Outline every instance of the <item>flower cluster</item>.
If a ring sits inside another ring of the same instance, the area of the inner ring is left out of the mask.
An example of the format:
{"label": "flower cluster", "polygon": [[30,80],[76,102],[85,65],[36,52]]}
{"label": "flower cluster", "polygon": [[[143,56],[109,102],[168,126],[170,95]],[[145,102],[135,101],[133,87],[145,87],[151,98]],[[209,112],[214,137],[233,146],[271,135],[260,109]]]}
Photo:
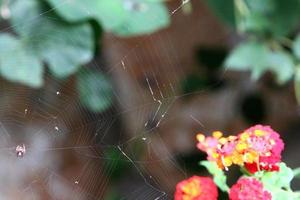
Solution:
{"label": "flower cluster", "polygon": [[182,181],[177,184],[175,193],[174,200],[217,200],[218,195],[218,191],[216,186],[211,178],[207,177],[192,176],[191,178]]}
{"label": "flower cluster", "polygon": [[229,196],[230,200],[271,200],[272,198],[271,193],[263,189],[263,184],[256,179],[254,178],[246,178],[242,177],[244,178],[240,178],[236,184],[232,186],[229,192]]}
{"label": "flower cluster", "polygon": [[268,126],[256,125],[244,131],[236,136],[232,136],[224,137],[222,133],[218,131],[213,132],[213,136],[206,137],[202,134],[198,134],[197,137],[198,142],[197,147],[201,150],[206,152],[208,156],[208,160],[215,161],[220,168],[225,169],[234,164],[245,167],[250,173],[254,173],[259,170],[274,171],[278,170],[278,164],[281,159],[281,153],[284,147],[284,145],[278,133],[273,130]]}

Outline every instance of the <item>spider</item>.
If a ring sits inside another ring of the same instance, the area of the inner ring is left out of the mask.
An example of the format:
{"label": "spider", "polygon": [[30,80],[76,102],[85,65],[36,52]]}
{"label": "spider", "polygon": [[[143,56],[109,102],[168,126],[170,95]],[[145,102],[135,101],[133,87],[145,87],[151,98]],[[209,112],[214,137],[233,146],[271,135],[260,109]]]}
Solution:
{"label": "spider", "polygon": [[24,144],[20,145],[18,145],[15,150],[16,152],[17,157],[23,157],[26,152],[26,148]]}

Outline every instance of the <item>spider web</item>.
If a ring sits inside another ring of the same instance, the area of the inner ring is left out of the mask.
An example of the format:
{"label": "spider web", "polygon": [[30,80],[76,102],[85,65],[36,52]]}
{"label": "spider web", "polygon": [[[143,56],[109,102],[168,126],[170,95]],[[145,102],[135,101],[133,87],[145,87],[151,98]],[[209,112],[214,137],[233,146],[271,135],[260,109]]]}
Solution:
{"label": "spider web", "polygon": [[[177,172],[183,176],[187,176],[187,171],[176,163],[174,154],[165,140],[160,135],[158,130],[168,121],[172,121],[172,116],[168,115],[169,110],[184,96],[192,94],[178,94],[176,87],[179,81],[177,76],[184,73],[175,69],[169,72],[168,79],[161,83],[157,79],[159,72],[165,69],[153,67],[151,74],[143,72],[143,83],[151,97],[150,102],[139,87],[133,92],[141,95],[141,101],[129,106],[121,98],[127,90],[114,89],[115,105],[102,114],[94,114],[84,109],[77,98],[77,91],[73,88],[74,80],[58,80],[47,74],[44,88],[34,91],[26,87],[12,85],[8,83],[1,84],[0,145],[0,178],[2,185],[0,189],[0,200],[15,199],[31,200],[36,199],[70,199],[74,200],[103,199],[109,190],[117,191],[122,199],[172,199],[175,185],[172,181],[168,182],[168,177],[172,178],[172,172],[164,165],[169,162]],[[124,70],[129,73],[133,73],[131,67],[127,60],[134,57],[142,62],[143,58],[138,57],[138,51],[144,40],[151,41],[151,35],[146,35],[142,41],[133,45],[118,61],[107,69],[103,69],[104,64],[96,59],[88,66],[94,68],[101,68],[107,76],[111,76],[116,70]],[[118,180],[116,187],[110,176],[121,160],[125,164],[126,175]],[[137,124],[144,125],[127,128],[121,121],[133,112]],[[17,145],[26,145],[26,152],[22,158],[17,157],[15,150]],[[181,1],[170,12],[172,18],[188,1]],[[176,60],[178,56],[171,51],[166,60]],[[195,117],[191,115],[191,120],[195,121],[201,129],[204,125]],[[160,170],[160,175],[151,173],[152,166]],[[111,157],[106,152],[118,152],[117,156]],[[62,1],[62,6],[70,1]],[[129,80],[139,84],[138,80]],[[159,20],[154,15],[152,20]],[[172,46],[171,40],[168,44]],[[55,11],[56,7],[50,10]],[[4,30],[12,29],[9,27]],[[165,184],[169,184],[166,188]]]}

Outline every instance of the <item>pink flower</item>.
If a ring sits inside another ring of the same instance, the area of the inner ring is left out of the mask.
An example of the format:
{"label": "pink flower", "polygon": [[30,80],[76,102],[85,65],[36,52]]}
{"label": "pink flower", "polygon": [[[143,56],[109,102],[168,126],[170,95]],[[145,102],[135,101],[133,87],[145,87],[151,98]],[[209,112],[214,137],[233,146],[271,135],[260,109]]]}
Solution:
{"label": "pink flower", "polygon": [[218,195],[218,191],[216,186],[211,178],[207,177],[193,176],[188,179],[182,181],[178,183],[176,187],[176,191],[174,196],[174,200],[217,200]]}
{"label": "pink flower", "polygon": [[243,153],[244,155],[250,152],[254,152],[258,157],[254,159],[245,160],[245,167],[250,173],[254,173],[259,170],[274,171],[278,171],[279,169],[278,164],[281,160],[281,153],[284,148],[284,142],[280,139],[280,135],[268,126],[256,125],[246,130],[239,135],[239,141],[244,142],[247,146]]}
{"label": "pink flower", "polygon": [[268,126],[256,125],[244,131],[237,136],[232,136],[224,137],[220,131],[215,131],[212,136],[207,137],[202,134],[198,134],[197,137],[198,142],[197,145],[198,149],[207,153],[207,159],[214,162],[222,169],[227,169],[232,165],[238,165],[247,169],[250,173],[254,173],[259,170],[272,171],[278,171],[279,167],[278,165],[281,160],[281,153],[284,148],[284,142],[280,139],[280,135]]}
{"label": "pink flower", "polygon": [[232,186],[229,192],[229,199],[232,200],[271,200],[272,198],[271,193],[270,193],[263,188],[263,184],[254,178],[240,178],[236,184]]}

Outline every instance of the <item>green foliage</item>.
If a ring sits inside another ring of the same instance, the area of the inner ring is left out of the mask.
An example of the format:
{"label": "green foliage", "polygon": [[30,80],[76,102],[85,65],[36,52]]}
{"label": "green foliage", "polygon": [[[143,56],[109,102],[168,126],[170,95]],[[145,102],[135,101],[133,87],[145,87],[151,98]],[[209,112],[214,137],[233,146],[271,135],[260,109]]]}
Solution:
{"label": "green foliage", "polygon": [[126,12],[123,8],[123,0],[113,0],[115,1],[107,0],[96,1],[94,0],[88,0],[84,1],[80,0],[67,1],[63,2],[60,0],[47,0],[52,6],[56,8],[58,13],[67,20],[72,22],[83,21],[93,18],[97,20],[106,30],[111,30],[121,25],[126,17]]}
{"label": "green foliage", "polygon": [[[0,33],[0,71],[1,75],[8,80],[26,85],[35,88],[43,87],[45,67],[45,63],[53,76],[57,78],[66,78],[74,74],[84,65],[92,60],[99,43],[98,39],[99,29],[94,26],[95,22],[106,30],[122,36],[128,36],[144,34],[148,34],[165,27],[170,24],[170,17],[167,9],[162,0],[139,0],[135,1],[127,0],[89,0],[85,1],[79,0],[68,1],[54,0],[26,0],[0,1],[1,10],[9,11],[10,15],[6,16],[11,26],[10,29],[16,34]],[[101,72],[90,71],[78,74],[78,82],[79,96],[83,104],[89,109],[95,112],[101,112],[108,108],[111,104],[112,98],[112,89],[108,79]]]}
{"label": "green foliage", "polygon": [[86,71],[82,70],[78,75],[78,79],[77,83],[79,92],[79,97],[84,106],[93,111],[97,112],[101,112],[105,110],[111,105],[113,93],[112,92],[112,87],[107,77],[103,75],[103,74],[96,71]]}
{"label": "green foliage", "polygon": [[291,182],[294,177],[294,173],[293,170],[288,167],[287,167],[285,163],[280,163],[280,170],[277,172],[256,172],[255,176],[260,179],[266,189],[271,192],[273,200],[280,200],[284,199],[289,200],[297,200],[300,198],[299,193],[295,192],[292,191],[290,187]]}
{"label": "green foliage", "polygon": [[296,178],[300,178],[300,168],[297,168],[293,170],[294,176]]}
{"label": "green foliage", "polygon": [[295,39],[293,43],[292,49],[293,47],[293,52],[297,59],[300,60],[300,33]]}
{"label": "green foliage", "polygon": [[25,84],[36,88],[42,86],[43,82],[43,72],[44,70],[42,64],[38,58],[30,53],[26,48],[26,45],[16,38],[10,35],[6,34],[0,34],[0,72],[2,76],[11,81],[15,81],[16,82]]}
{"label": "green foliage", "polygon": [[265,172],[263,176],[262,175],[261,180],[265,185],[280,188],[287,190],[290,190],[290,184],[294,176],[293,170],[288,167],[287,167],[285,163],[280,163],[280,170],[277,172]]}
{"label": "green foliage", "polygon": [[277,50],[273,50],[265,44],[257,42],[250,41],[241,44],[234,49],[226,60],[225,62],[225,66],[230,69],[237,70],[252,70],[252,78],[257,79],[266,71],[271,71],[276,74],[278,83],[282,84],[286,82],[291,79],[294,73],[294,62],[292,56],[287,52],[281,49]]}
{"label": "green foliage", "polygon": [[245,40],[233,50],[226,60],[225,65],[228,69],[237,70],[247,70],[252,72],[252,78],[257,79],[261,77],[266,71],[270,71],[276,75],[278,84],[283,84],[295,77],[295,88],[298,101],[300,101],[300,87],[299,74],[297,69],[300,63],[300,35],[295,38],[291,37],[297,30],[297,28],[300,24],[300,1],[296,0],[289,0],[285,1],[279,0],[232,0],[227,4],[223,2],[215,0],[206,0],[219,17],[233,26],[239,33],[244,35]]}
{"label": "green foliage", "polygon": [[61,0],[47,0],[52,6],[57,8],[58,13],[67,20],[74,22],[80,21],[92,18],[98,21],[98,23],[102,25],[104,29],[121,36],[128,36],[152,33],[157,30],[168,26],[170,22],[168,11],[165,5],[159,0],[140,0],[136,1],[126,0],[103,0],[99,1],[91,0],[86,1],[76,0],[62,4]]}
{"label": "green foliage", "polygon": [[235,0],[235,13],[238,29],[242,32],[250,32],[259,35],[264,35],[269,34],[276,37],[281,36],[287,35],[290,31],[294,29],[299,19],[300,15],[298,11],[300,9],[300,5],[298,0],[289,0],[285,1],[279,0],[266,0],[262,2],[257,0]]}
{"label": "green foliage", "polygon": [[6,33],[0,34],[1,42],[0,46],[1,52],[0,61],[1,75],[5,78],[9,80],[25,84],[32,87],[41,87],[43,84],[44,61],[48,64],[51,72],[58,77],[64,77],[70,75],[76,71],[80,65],[89,61],[92,57],[94,47],[92,37],[93,36],[91,27],[87,24],[79,24],[73,25],[67,24],[60,20],[52,20],[56,16],[52,14],[39,15],[45,11],[44,5],[35,0],[31,0],[23,1],[19,0],[11,3],[9,6],[12,16],[11,21],[12,26],[18,35],[17,37]]}
{"label": "green foliage", "polygon": [[261,74],[261,73],[267,65],[268,67],[268,62],[267,58],[269,53],[268,49],[262,44],[257,42],[248,42],[240,45],[233,50],[228,57],[225,62],[225,66],[229,68],[229,69],[246,70],[252,69],[253,71],[253,77],[256,77]]}
{"label": "green foliage", "polygon": [[221,1],[219,0],[206,0],[207,4],[212,8],[218,17],[226,23],[232,26],[236,25],[235,24],[234,4],[234,0]]}
{"label": "green foliage", "polygon": [[219,168],[215,162],[205,161],[201,161],[200,164],[201,165],[205,167],[213,177],[213,179],[215,183],[222,191],[226,192],[230,189],[229,188],[226,183],[227,179],[222,169]]}

